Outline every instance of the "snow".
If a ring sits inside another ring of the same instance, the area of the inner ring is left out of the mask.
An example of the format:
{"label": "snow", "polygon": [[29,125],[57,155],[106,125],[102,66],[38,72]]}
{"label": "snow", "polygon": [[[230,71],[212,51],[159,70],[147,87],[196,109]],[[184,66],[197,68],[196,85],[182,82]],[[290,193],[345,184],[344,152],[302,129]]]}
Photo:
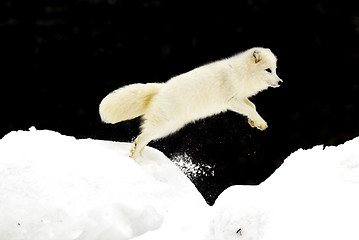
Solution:
{"label": "snow", "polygon": [[327,147],[324,151],[322,146],[317,146],[309,150],[298,150],[286,159],[280,168],[276,170],[274,174],[258,186],[233,186],[227,189],[220,195],[215,204],[214,223],[214,233],[217,240],[238,239],[236,229],[242,228],[242,239],[334,239],[359,239],[358,225],[359,217],[359,137],[336,147]]}
{"label": "snow", "polygon": [[208,164],[200,163],[193,163],[192,158],[186,153],[181,153],[183,154],[178,154],[170,158],[192,182],[195,182],[199,177],[204,176],[214,176],[214,171],[212,166]]}
{"label": "snow", "polygon": [[176,235],[182,234],[177,227],[177,221],[183,221],[182,228],[190,228],[191,220],[196,221],[195,215],[202,211],[207,212],[208,207],[200,194],[182,172],[159,151],[148,148],[145,153],[146,158],[136,162],[127,157],[129,154],[130,144],[109,142],[88,139],[80,140],[49,131],[38,131],[32,129],[28,132],[19,131],[9,133],[0,142],[0,240],[25,239],[31,240],[54,239],[82,239],[86,240],[99,239],[103,240],[118,239],[132,239],[145,233],[155,230]]}
{"label": "snow", "polygon": [[[317,146],[308,150],[301,149],[290,155],[272,176],[258,186],[233,186],[225,190],[218,198],[213,206],[208,206],[203,198],[189,179],[180,168],[194,180],[198,174],[213,174],[206,165],[195,165],[185,166],[182,162],[188,162],[188,155],[178,156],[173,160],[181,167],[177,166],[159,151],[149,147],[145,149],[143,157],[135,162],[129,156],[130,144],[89,139],[77,139],[52,131],[32,128],[28,131],[15,131],[8,134],[0,140],[0,240],[46,240],[50,239],[73,240],[152,240],[173,239],[206,240],[262,239],[266,240],[303,239],[343,239],[350,240],[359,239],[358,225],[359,217],[359,137],[336,147]],[[197,168],[196,175],[191,175]]]}

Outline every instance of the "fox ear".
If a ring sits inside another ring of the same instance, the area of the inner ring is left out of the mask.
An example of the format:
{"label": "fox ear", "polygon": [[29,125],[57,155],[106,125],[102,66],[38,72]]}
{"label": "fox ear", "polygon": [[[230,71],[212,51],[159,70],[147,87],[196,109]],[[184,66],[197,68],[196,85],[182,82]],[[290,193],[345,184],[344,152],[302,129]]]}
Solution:
{"label": "fox ear", "polygon": [[259,52],[255,50],[253,53],[253,55],[255,63],[257,63],[261,61],[262,59],[262,57],[261,57]]}

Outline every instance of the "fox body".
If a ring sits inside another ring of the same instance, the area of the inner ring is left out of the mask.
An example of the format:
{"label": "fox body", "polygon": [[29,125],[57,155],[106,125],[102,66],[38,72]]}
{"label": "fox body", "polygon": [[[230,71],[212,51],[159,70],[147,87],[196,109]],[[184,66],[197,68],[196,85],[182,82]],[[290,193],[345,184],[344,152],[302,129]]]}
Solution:
{"label": "fox body", "polygon": [[190,122],[229,110],[234,111],[247,117],[251,126],[263,130],[267,128],[267,124],[257,112],[254,105],[248,98],[269,87],[278,87],[281,80],[276,73],[276,64],[277,60],[274,54],[268,49],[256,47],[248,50],[229,58],[213,62],[172,78],[165,83],[133,84],[117,89],[105,97],[100,104],[99,111],[102,120],[107,123],[114,123],[142,116],[141,132],[134,142],[131,151],[131,157],[135,159],[140,156],[143,149],[150,141],[164,137],[178,130]]}

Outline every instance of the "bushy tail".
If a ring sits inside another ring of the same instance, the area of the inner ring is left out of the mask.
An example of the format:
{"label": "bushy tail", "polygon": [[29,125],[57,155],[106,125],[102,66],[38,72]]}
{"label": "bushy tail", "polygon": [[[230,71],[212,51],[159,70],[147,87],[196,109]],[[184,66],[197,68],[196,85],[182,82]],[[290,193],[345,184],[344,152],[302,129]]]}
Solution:
{"label": "bushy tail", "polygon": [[101,102],[99,107],[99,111],[102,121],[108,123],[112,123],[112,124],[126,120],[129,120],[135,118],[144,114],[147,107],[153,96],[156,95],[163,85],[162,83],[149,83],[147,84],[134,84],[123,87],[116,90],[107,95]]}

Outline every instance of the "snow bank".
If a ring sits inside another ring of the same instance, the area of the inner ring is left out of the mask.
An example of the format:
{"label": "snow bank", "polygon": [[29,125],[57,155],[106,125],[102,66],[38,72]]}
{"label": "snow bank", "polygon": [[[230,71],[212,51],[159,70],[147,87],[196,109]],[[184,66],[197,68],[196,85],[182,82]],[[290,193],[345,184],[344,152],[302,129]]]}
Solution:
{"label": "snow bank", "polygon": [[33,128],[28,131],[11,132],[0,140],[0,240],[46,240],[50,239],[73,240],[160,240],[177,239],[200,240],[241,240],[333,239],[358,240],[359,234],[357,230],[359,218],[359,138],[355,139],[337,147],[326,147],[318,146],[308,150],[299,150],[288,157],[280,168],[264,182],[257,186],[233,186],[224,191],[218,198],[213,207],[209,207],[191,182],[170,160],[157,150],[146,147],[143,158],[135,162],[128,157],[130,145],[126,143],[119,143],[87,139],[80,140],[47,130],[39,131]]}
{"label": "snow bank", "polygon": [[327,147],[324,151],[321,145],[309,150],[298,150],[286,159],[280,168],[270,177],[258,186],[233,186],[224,191],[217,200],[214,206],[215,212],[214,216],[213,231],[216,240],[230,240],[239,239],[238,229],[241,229],[241,239],[274,239],[278,240],[291,239],[311,239],[315,240],[322,239],[339,239],[352,240],[359,239],[358,225],[359,221],[359,137],[337,147]]}
{"label": "snow bank", "polygon": [[[59,239],[63,240],[72,239],[90,240],[133,239],[137,236],[144,234],[141,239],[156,239],[156,229],[159,235],[171,240],[166,234],[185,237],[191,230],[191,224],[202,211],[208,207],[200,194],[182,172],[160,152],[154,149],[147,148],[145,153],[146,159],[136,162],[127,157],[131,146],[127,143],[119,143],[91,140],[78,140],[49,131],[37,131],[33,129],[28,132],[21,131],[8,133],[0,142],[0,240],[22,239],[31,240]],[[179,223],[182,228],[187,228],[187,231],[178,229]],[[155,236],[155,238],[146,238],[146,234]]]}

